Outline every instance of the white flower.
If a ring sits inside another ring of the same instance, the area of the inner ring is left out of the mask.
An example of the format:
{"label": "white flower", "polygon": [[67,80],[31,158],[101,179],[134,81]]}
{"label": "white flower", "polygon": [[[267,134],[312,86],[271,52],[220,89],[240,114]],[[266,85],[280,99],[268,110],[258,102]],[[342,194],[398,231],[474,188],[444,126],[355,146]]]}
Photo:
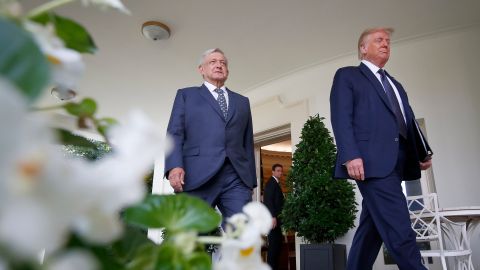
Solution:
{"label": "white flower", "polygon": [[119,218],[119,211],[130,204],[140,201],[145,195],[143,176],[152,165],[163,144],[163,136],[155,130],[155,125],[142,114],[134,112],[124,126],[113,129],[111,136],[115,143],[114,151],[97,162],[89,162],[79,158],[67,158],[50,133],[44,122],[27,114],[25,103],[15,90],[0,80],[0,125],[2,129],[0,136],[0,241],[19,255],[35,257],[40,250],[54,251],[61,247],[70,231],[75,230],[87,240],[96,243],[105,243],[113,240],[123,231]]}
{"label": "white flower", "polygon": [[225,239],[222,243],[221,250],[222,257],[219,262],[214,265],[214,270],[238,270],[253,269],[268,270],[271,268],[263,262],[261,257],[262,235],[268,232],[271,226],[272,219],[271,215],[264,205],[258,202],[251,202],[243,208],[243,213],[235,214],[227,220]]}
{"label": "white flower", "polygon": [[113,127],[110,136],[113,146],[113,152],[99,160],[93,163],[82,161],[72,178],[77,179],[86,184],[78,188],[84,193],[84,200],[89,200],[89,206],[75,218],[74,229],[85,238],[93,242],[106,243],[118,237],[122,231],[121,224],[118,217],[118,212],[127,206],[139,201],[144,197],[145,189],[143,177],[153,165],[155,159],[162,149],[162,136],[156,129],[155,125],[143,114],[139,112],[131,112],[126,124]]}
{"label": "white flower", "polygon": [[262,239],[260,235],[256,233],[255,237],[251,234],[247,237],[243,237],[236,239],[227,238],[222,242],[221,251],[221,259],[214,264],[214,270],[240,270],[251,269],[268,270],[271,268],[262,261],[261,254]]}
{"label": "white flower", "polygon": [[56,216],[54,212],[42,205],[35,205],[36,201],[22,202],[16,199],[15,204],[10,204],[2,210],[0,224],[0,239],[9,245],[10,249],[16,254],[22,256],[33,257],[44,248],[50,251],[58,249],[65,240],[68,223],[64,218]]}
{"label": "white flower", "polygon": [[113,153],[92,164],[88,163],[88,168],[83,172],[78,172],[78,176],[83,176],[83,181],[92,181],[95,190],[85,191],[90,199],[92,207],[76,220],[75,230],[90,240],[97,242],[109,242],[118,236],[120,226],[117,214],[119,210],[142,199],[145,193],[143,179],[148,169],[153,168],[154,161],[161,151],[163,143],[163,136],[157,131],[155,125],[141,112],[131,112],[126,124],[113,127],[110,135],[113,146]]}
{"label": "white flower", "polygon": [[244,230],[247,225],[248,221],[248,216],[243,213],[237,213],[227,219],[227,222],[225,230],[226,235],[227,235],[231,238],[235,238],[239,237]]}
{"label": "white flower", "polygon": [[25,133],[24,128],[23,121],[26,116],[26,112],[24,109],[25,103],[18,93],[14,86],[0,77],[0,100],[1,104],[0,109],[0,122],[2,126],[2,132],[0,132],[0,188],[0,203],[4,195],[5,187],[3,186],[7,183],[3,180],[11,176],[7,175],[10,171],[6,168],[13,166],[11,157],[17,152],[18,144],[21,140],[18,135]]}
{"label": "white flower", "polygon": [[83,5],[87,5],[91,4],[96,5],[102,8],[113,8],[118,10],[126,14],[130,14],[130,12],[123,4],[120,0],[82,0]]}
{"label": "white flower", "polygon": [[272,217],[269,211],[265,206],[265,205],[259,202],[252,202],[244,206],[243,211],[243,212],[249,216],[249,220],[254,223],[254,226],[258,228],[262,234],[267,234],[270,230],[272,226]]}
{"label": "white flower", "polygon": [[99,243],[107,243],[119,237],[123,232],[123,228],[118,215],[119,209],[105,211],[98,205],[92,201],[93,208],[87,209],[73,220],[73,229],[90,242]]}
{"label": "white flower", "polygon": [[66,89],[75,89],[78,82],[84,71],[85,67],[80,53],[72,49],[66,48],[62,40],[56,36],[54,27],[51,23],[45,26],[28,20],[24,22],[25,29],[32,33],[35,40],[42,51],[47,57],[51,64],[53,73],[52,76],[52,83]]}
{"label": "white flower", "polygon": [[[0,124],[2,128],[0,135],[0,240],[6,242],[17,254],[33,256],[42,248],[55,249],[62,243],[66,227],[68,222],[63,217],[61,209],[63,204],[46,206],[45,203],[38,203],[37,197],[44,196],[44,192],[49,193],[48,186],[54,183],[53,190],[57,190],[62,185],[62,181],[48,181],[42,186],[38,180],[45,172],[44,167],[46,157],[51,153],[46,146],[51,144],[49,131],[40,128],[39,123],[27,117],[26,105],[18,91],[3,81],[0,84]],[[53,202],[46,200],[47,205]]]}
{"label": "white flower", "polygon": [[80,270],[92,270],[99,269],[98,265],[95,259],[91,254],[81,250],[73,250],[54,258],[52,261],[47,264],[47,270],[72,270],[76,269]]}
{"label": "white flower", "polygon": [[271,269],[268,265],[263,262],[260,254],[261,250],[261,242],[258,243],[247,248],[242,248],[238,246],[238,242],[230,239],[226,239],[222,244],[221,251],[221,258],[218,262],[214,263],[214,270],[248,270],[252,269],[259,270],[269,270]]}
{"label": "white flower", "polygon": [[190,232],[183,232],[176,235],[174,237],[173,241],[175,245],[176,246],[180,248],[184,254],[188,255],[192,253],[196,245],[197,233],[192,231],[188,231]]}

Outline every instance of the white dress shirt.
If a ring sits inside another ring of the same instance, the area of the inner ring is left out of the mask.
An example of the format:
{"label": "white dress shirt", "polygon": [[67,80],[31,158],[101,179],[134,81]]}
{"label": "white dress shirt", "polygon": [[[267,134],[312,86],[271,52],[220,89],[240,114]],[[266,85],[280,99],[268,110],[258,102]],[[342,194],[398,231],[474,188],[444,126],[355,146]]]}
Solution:
{"label": "white dress shirt", "polygon": [[275,182],[279,183],[279,179],[278,179],[274,176],[272,174],[272,177],[277,181]]}
{"label": "white dress shirt", "polygon": [[[215,100],[218,100],[218,92],[217,94],[214,90],[218,88],[214,85],[206,81],[205,80],[204,84],[208,89],[213,96],[214,96]],[[227,105],[227,107],[229,106],[229,102],[228,93],[225,86],[223,86],[219,88],[223,90]]]}
{"label": "white dress shirt", "polygon": [[[366,60],[362,60],[362,64],[363,63],[369,68],[379,81],[383,88],[383,86],[381,78],[381,76],[378,71],[381,69],[374,64]],[[403,103],[398,91],[398,90],[395,85],[390,79],[388,76],[386,76],[388,81],[390,84],[395,93],[395,95],[399,103],[403,118],[406,123],[406,121],[404,109]]]}

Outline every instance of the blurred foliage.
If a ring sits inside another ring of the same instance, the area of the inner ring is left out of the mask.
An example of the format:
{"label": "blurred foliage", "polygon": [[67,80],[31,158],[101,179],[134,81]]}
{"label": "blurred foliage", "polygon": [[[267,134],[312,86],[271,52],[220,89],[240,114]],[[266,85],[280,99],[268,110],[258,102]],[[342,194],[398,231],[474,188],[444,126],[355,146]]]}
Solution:
{"label": "blurred foliage", "polygon": [[14,22],[0,17],[0,77],[2,77],[17,87],[27,99],[31,102],[40,96],[49,82],[51,73],[47,59],[38,47],[33,38],[30,34]]}
{"label": "blurred foliage", "polygon": [[[193,269],[204,270],[211,269],[211,260],[209,255],[205,251],[205,246],[194,241],[199,233],[208,233],[217,228],[221,220],[220,215],[205,202],[201,199],[183,194],[176,195],[150,195],[141,203],[125,210],[124,215],[125,220],[130,224],[143,228],[164,228],[165,232],[163,241],[161,246],[146,245],[138,251],[134,261],[129,264],[128,269]],[[189,251],[189,245],[192,245],[192,251]]]}
{"label": "blurred foliage", "polygon": [[71,132],[64,130],[60,129],[56,131],[58,131],[59,137],[59,141],[64,145],[64,149],[67,154],[72,156],[81,157],[91,161],[97,160],[99,159],[108,153],[110,153],[112,150],[111,146],[107,143],[90,139],[80,136],[71,133]]}
{"label": "blurred foliage", "polygon": [[[179,269],[206,270],[212,267],[210,256],[206,253],[204,244],[198,242],[198,233],[208,233],[217,228],[221,218],[210,206],[201,200],[185,195],[171,196],[147,195],[146,199],[126,209],[118,218],[123,219],[126,226],[123,235],[112,243],[96,244],[88,243],[71,231],[67,243],[54,253],[45,254],[45,265],[39,264],[38,260],[20,258],[5,246],[0,244],[0,268],[20,270],[43,269],[60,253],[77,248],[90,252],[97,260],[101,269],[140,269]],[[83,72],[84,65],[80,53],[94,53],[97,49],[94,40],[83,26],[71,19],[55,14],[50,10],[75,1],[71,0],[57,0],[47,1],[25,15],[21,14],[20,2],[14,0],[0,1],[0,71],[0,88],[6,83],[14,86],[32,106],[44,91],[53,87],[64,90],[76,85]],[[31,111],[59,109],[76,118],[78,129],[95,130],[104,137],[104,142],[92,140],[63,129],[55,129],[59,145],[63,145],[66,155],[78,157],[94,162],[115,151],[111,146],[107,136],[109,128],[117,124],[115,119],[107,117],[100,118],[96,115],[98,107],[96,101],[91,98],[84,98],[79,101],[70,101],[54,107],[35,109]],[[146,232],[147,228],[166,228],[165,240],[160,244],[156,244],[147,238]],[[81,2],[116,9],[128,13],[121,1],[98,0]],[[153,170],[147,172],[144,180],[150,192],[153,179]]]}
{"label": "blurred foliage", "polygon": [[81,53],[95,53],[97,49],[93,39],[83,26],[72,20],[58,15],[52,12],[44,13],[39,15],[32,18],[32,20],[41,24],[44,25],[51,23],[55,28],[57,36],[61,38],[65,43],[65,47],[72,49]]}

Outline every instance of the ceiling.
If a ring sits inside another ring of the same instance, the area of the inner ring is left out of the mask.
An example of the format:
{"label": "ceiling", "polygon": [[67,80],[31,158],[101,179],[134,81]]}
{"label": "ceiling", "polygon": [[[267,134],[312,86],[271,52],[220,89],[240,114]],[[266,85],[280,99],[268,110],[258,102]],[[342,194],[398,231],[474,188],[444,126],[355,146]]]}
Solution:
{"label": "ceiling", "polygon": [[[85,26],[92,35],[99,49],[95,56],[86,56],[87,70],[78,90],[83,95],[93,96],[102,104],[106,114],[118,114],[120,108],[139,106],[151,114],[158,114],[158,105],[167,108],[160,113],[169,111],[176,89],[192,85],[199,85],[202,81],[196,69],[199,55],[208,48],[219,47],[224,50],[229,60],[230,76],[226,86],[237,92],[246,93],[260,85],[300,69],[344,55],[355,53],[358,34],[365,28],[375,26],[390,26],[396,29],[394,40],[409,39],[427,34],[480,23],[480,1],[472,0],[311,0],[123,0],[124,5],[132,12],[131,16],[112,11],[103,12],[91,7],[84,8],[78,2],[58,9],[59,14],[71,17]],[[141,34],[141,24],[149,20],[158,20],[168,25],[172,32],[170,39],[156,42],[145,39]],[[46,1],[29,0],[25,7],[32,7]]]}
{"label": "ceiling", "polygon": [[287,152],[292,153],[292,144],[291,140],[286,140],[280,142],[268,145],[262,146],[261,149],[264,150],[272,151],[277,152]]}

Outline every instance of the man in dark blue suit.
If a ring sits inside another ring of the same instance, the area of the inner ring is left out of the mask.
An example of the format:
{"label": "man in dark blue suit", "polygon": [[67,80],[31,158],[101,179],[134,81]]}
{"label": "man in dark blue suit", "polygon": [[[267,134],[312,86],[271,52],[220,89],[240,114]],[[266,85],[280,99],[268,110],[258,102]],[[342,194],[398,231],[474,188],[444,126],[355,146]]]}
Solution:
{"label": "man in dark blue suit", "polygon": [[401,270],[426,269],[421,263],[421,258],[410,223],[409,215],[400,181],[420,179],[420,170],[431,167],[431,160],[421,162],[415,149],[414,130],[414,114],[409,104],[407,95],[401,84],[382,69],[390,57],[390,36],[394,29],[388,28],[366,29],[359,38],[358,51],[361,64],[356,67],[345,67],[338,70],[335,75],[330,97],[332,126],[338,150],[334,174],[335,178],[349,178],[355,180],[363,198],[360,220],[349,254],[347,270],[370,269],[371,270],[383,241]]}
{"label": "man in dark blue suit", "polygon": [[252,200],[252,189],[257,186],[253,146],[253,132],[249,99],[232,91],[223,86],[229,75],[228,62],[223,52],[219,48],[206,51],[202,56],[198,69],[204,80],[203,86],[191,87],[178,90],[174,103],[167,131],[173,142],[173,149],[165,158],[165,174],[175,192],[184,192],[199,197],[207,202],[213,207],[217,206],[225,218],[241,211],[244,205]]}

